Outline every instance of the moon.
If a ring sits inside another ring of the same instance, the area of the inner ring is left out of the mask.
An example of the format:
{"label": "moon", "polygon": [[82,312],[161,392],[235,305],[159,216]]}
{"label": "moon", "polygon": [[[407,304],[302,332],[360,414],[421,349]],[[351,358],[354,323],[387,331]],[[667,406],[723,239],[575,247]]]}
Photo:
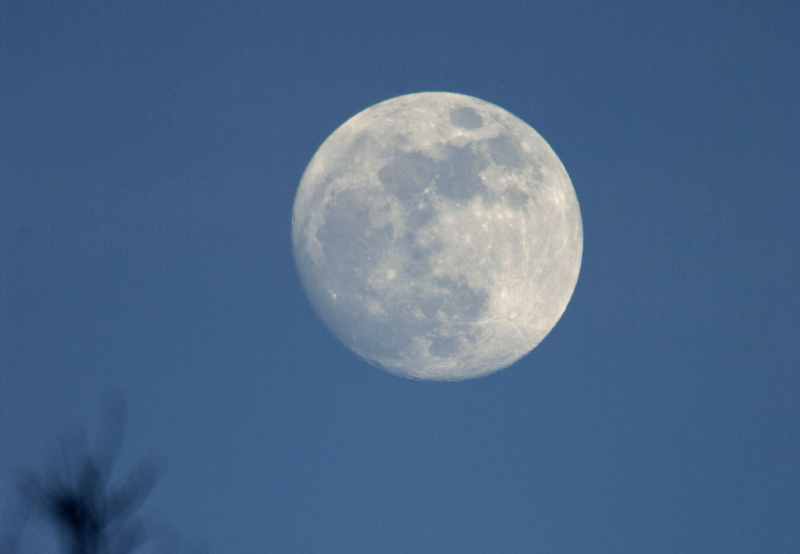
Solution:
{"label": "moon", "polygon": [[295,200],[292,223],[293,250],[298,273],[315,312],[341,342],[371,364],[397,375],[413,379],[455,381],[488,375],[514,363],[537,346],[561,318],[577,284],[583,248],[583,229],[579,205],[571,180],[555,152],[533,128],[500,107],[471,96],[442,92],[425,92],[396,97],[374,105],[346,121],[319,148],[302,176]]}

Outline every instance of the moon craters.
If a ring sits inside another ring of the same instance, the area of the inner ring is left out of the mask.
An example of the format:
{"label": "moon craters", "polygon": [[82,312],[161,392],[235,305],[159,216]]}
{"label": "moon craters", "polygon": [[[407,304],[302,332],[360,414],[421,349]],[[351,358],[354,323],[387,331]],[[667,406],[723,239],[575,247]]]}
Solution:
{"label": "moon craters", "polygon": [[487,374],[507,366],[535,347],[557,322],[566,307],[577,280],[582,250],[582,228],[577,200],[565,170],[545,141],[532,128],[496,106],[467,96],[444,93],[424,93],[396,98],[376,105],[349,120],[321,146],[304,175],[294,204],[293,235],[295,257],[302,282],[318,315],[345,344],[372,364],[402,376],[425,379],[458,380]]}

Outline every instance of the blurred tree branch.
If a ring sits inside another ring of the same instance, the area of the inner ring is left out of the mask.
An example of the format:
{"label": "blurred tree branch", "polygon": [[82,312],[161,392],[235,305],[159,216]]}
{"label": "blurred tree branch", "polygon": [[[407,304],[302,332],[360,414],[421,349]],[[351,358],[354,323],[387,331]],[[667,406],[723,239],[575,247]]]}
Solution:
{"label": "blurred tree branch", "polygon": [[176,541],[161,540],[166,531],[136,515],[163,472],[163,467],[151,460],[143,460],[118,486],[111,483],[112,472],[121,452],[127,418],[126,402],[124,396],[117,394],[106,402],[102,411],[101,428],[94,450],[90,448],[85,432],[81,430],[73,437],[62,439],[56,462],[44,476],[30,470],[21,471],[16,480],[17,504],[7,514],[7,530],[0,538],[0,554],[19,554],[25,527],[31,515],[40,518],[56,530],[63,546],[63,554],[130,554],[147,542],[158,542],[164,550],[177,550],[162,544]]}

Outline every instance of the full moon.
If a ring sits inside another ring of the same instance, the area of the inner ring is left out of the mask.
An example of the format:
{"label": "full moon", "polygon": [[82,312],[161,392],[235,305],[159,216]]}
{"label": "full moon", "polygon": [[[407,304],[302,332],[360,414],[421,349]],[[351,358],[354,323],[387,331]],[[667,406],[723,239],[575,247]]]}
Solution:
{"label": "full moon", "polygon": [[559,321],[572,295],[579,275],[583,245],[583,230],[579,205],[571,180],[555,152],[532,127],[498,106],[470,96],[438,91],[396,97],[372,106],[349,119],[321,145],[302,176],[294,205],[292,227],[293,252],[300,277],[315,312],[342,342],[369,363],[397,375],[415,379],[455,381],[484,376],[507,367],[535,348]]}

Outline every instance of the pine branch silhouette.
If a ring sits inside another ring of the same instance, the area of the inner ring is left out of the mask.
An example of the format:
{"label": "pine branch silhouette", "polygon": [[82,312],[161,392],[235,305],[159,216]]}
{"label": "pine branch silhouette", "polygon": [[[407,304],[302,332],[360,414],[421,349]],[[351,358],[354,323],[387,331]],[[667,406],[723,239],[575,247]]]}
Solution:
{"label": "pine branch silhouette", "polygon": [[[58,533],[64,554],[132,554],[146,543],[165,538],[166,531],[155,527],[136,515],[163,472],[161,467],[153,461],[144,460],[118,485],[112,484],[111,473],[121,451],[126,424],[126,403],[123,396],[118,395],[104,406],[101,433],[93,451],[82,431],[70,440],[61,440],[60,459],[47,476],[43,477],[33,471],[24,471],[17,481],[19,505],[10,516],[11,531],[0,539],[0,554],[18,554],[24,529],[29,518],[35,515],[50,524]],[[161,544],[163,551],[177,551],[177,546],[168,547]]]}

